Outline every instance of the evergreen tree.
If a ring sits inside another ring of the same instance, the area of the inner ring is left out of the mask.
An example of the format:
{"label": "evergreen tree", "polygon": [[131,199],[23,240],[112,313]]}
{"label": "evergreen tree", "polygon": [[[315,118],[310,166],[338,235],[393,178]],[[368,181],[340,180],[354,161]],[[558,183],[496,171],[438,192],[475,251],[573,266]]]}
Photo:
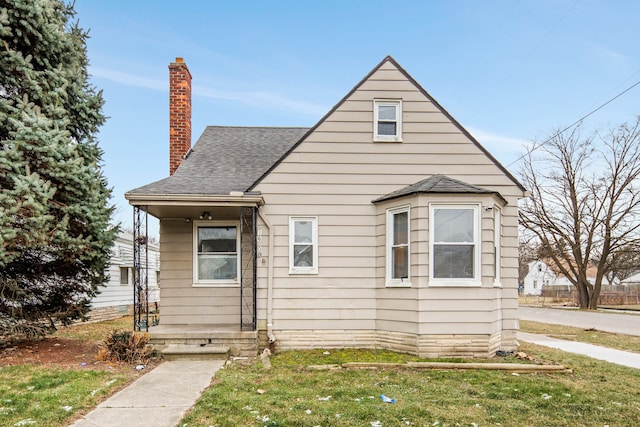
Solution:
{"label": "evergreen tree", "polygon": [[110,190],[101,169],[102,153],[95,136],[105,118],[101,111],[103,103],[102,94],[88,82],[86,43],[88,34],[77,25],[74,7],[59,0],[0,0],[0,323],[0,338],[42,336],[59,322],[65,324],[84,317],[89,308],[89,303],[106,279],[105,275],[116,230],[109,225],[113,209],[109,204]]}

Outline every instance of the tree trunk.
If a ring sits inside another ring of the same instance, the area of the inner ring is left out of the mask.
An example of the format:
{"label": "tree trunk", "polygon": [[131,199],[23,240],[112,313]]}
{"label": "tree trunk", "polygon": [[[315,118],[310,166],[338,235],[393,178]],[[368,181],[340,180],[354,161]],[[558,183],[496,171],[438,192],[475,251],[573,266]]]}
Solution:
{"label": "tree trunk", "polygon": [[600,293],[600,287],[595,287],[590,294],[589,299],[589,304],[588,309],[595,310],[597,310],[598,306],[598,302]]}
{"label": "tree trunk", "polygon": [[583,281],[581,280],[575,285],[577,289],[578,293],[578,300],[579,308],[585,310],[596,310],[597,308],[600,291],[600,287],[595,287],[587,281]]}
{"label": "tree trunk", "polygon": [[579,282],[574,286],[576,286],[578,293],[578,300],[579,308],[582,309],[589,309],[590,305],[590,296],[588,290],[584,283],[580,282]]}

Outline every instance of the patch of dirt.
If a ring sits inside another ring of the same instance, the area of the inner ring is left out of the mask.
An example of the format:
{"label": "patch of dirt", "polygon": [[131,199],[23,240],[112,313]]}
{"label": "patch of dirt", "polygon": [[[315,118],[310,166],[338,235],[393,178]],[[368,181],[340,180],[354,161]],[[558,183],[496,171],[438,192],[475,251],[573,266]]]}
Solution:
{"label": "patch of dirt", "polygon": [[[123,371],[134,370],[135,365],[117,362],[105,361],[97,361],[96,356],[100,348],[99,342],[55,337],[47,337],[41,340],[27,341],[0,349],[0,367],[4,366],[24,364],[33,364],[64,368],[79,368],[84,367],[95,370],[114,370]],[[143,373],[152,367],[147,365],[146,368],[138,373]]]}
{"label": "patch of dirt", "polygon": [[95,355],[97,354],[99,347],[97,343],[81,340],[73,340],[62,338],[52,337],[48,337],[42,340],[30,341],[22,342],[0,350],[0,366],[24,364],[28,363],[31,364],[48,365],[62,367],[66,367],[79,366],[83,363],[88,364],[95,362]]}

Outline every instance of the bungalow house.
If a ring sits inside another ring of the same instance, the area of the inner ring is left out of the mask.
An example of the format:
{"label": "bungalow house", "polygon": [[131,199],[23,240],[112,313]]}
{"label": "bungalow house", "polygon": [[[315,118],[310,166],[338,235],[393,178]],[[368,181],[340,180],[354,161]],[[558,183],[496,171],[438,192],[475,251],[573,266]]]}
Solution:
{"label": "bungalow house", "polygon": [[526,189],[390,56],[385,58],[311,128],[238,127],[208,126],[191,149],[191,74],[181,57],[170,65],[170,177],[125,193],[131,206],[160,220],[161,286],[161,325],[150,329],[151,340],[171,351],[191,345],[229,347],[232,354],[254,354],[269,343],[277,349],[358,347],[391,349],[427,357],[455,356],[470,357],[493,355],[498,350],[510,351],[516,348],[518,290],[517,203]]}

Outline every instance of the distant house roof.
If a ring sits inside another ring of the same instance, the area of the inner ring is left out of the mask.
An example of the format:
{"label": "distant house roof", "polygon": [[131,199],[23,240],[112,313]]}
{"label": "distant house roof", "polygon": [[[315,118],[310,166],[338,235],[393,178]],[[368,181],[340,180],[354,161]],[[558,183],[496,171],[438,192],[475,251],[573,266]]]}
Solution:
{"label": "distant house roof", "polygon": [[387,194],[373,201],[373,203],[389,200],[409,195],[422,193],[463,194],[493,194],[497,196],[506,203],[506,201],[498,192],[478,187],[443,175],[437,174],[431,177]]}
{"label": "distant house roof", "polygon": [[621,281],[621,284],[625,285],[630,284],[635,284],[640,283],[640,272],[637,272],[633,274]]}
{"label": "distant house roof", "polygon": [[159,195],[182,194],[204,194],[227,195],[233,191],[248,191],[254,183],[302,138],[309,129],[296,127],[279,128],[273,127],[242,127],[208,126],[180,166],[172,176],[135,189],[128,192],[130,194],[155,194]]}

